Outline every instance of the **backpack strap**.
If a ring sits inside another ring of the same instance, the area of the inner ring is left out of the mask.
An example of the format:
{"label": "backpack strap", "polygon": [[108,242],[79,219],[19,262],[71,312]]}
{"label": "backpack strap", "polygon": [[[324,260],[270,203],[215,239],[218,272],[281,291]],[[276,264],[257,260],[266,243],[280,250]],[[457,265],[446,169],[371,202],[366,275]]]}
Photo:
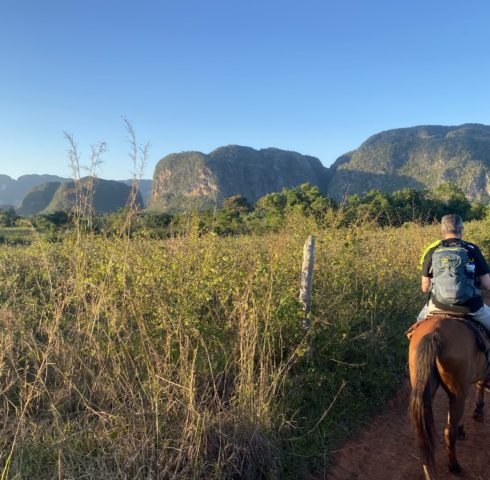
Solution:
{"label": "backpack strap", "polygon": [[419,270],[422,270],[423,265],[426,257],[430,250],[434,248],[434,247],[438,247],[443,241],[439,239],[433,242],[425,248],[419,260]]}

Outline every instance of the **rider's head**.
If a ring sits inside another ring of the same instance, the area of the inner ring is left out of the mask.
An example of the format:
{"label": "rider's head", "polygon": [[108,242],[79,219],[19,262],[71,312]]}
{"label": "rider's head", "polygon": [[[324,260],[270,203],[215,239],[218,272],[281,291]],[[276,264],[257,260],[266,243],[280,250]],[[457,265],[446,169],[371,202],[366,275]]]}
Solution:
{"label": "rider's head", "polygon": [[441,230],[443,235],[445,239],[450,238],[461,238],[462,236],[464,227],[462,218],[458,215],[454,214],[450,214],[442,217],[441,222]]}

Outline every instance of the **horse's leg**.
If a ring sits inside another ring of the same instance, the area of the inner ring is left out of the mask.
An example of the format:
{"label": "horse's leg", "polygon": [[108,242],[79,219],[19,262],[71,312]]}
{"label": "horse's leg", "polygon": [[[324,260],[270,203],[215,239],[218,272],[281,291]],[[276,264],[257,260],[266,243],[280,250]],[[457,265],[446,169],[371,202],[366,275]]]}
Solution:
{"label": "horse's leg", "polygon": [[474,411],[473,416],[474,420],[480,423],[484,423],[484,404],[485,406],[484,397],[484,391],[483,382],[478,382],[476,386],[477,390],[477,400],[476,407]]}
{"label": "horse's leg", "polygon": [[434,473],[431,474],[428,467],[424,463],[423,468],[424,476],[424,480],[436,480],[436,474]]}
{"label": "horse's leg", "polygon": [[458,434],[458,429],[459,423],[463,415],[466,397],[465,393],[458,396],[450,394],[450,405],[448,419],[448,423],[444,430],[445,442],[448,453],[449,461],[449,469],[452,473],[459,474],[463,471],[457,460],[455,446]]}

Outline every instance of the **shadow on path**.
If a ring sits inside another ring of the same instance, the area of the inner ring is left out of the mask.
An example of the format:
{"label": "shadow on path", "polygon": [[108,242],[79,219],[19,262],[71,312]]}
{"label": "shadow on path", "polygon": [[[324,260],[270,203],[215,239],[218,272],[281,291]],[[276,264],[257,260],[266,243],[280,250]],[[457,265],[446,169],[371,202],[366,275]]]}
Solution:
{"label": "shadow on path", "polygon": [[[421,463],[413,429],[407,414],[409,394],[409,387],[408,383],[390,403],[385,411],[374,418],[373,422],[342,448],[338,455],[333,467],[324,479],[329,480],[423,480]],[[447,461],[442,432],[446,422],[448,406],[447,396],[440,387],[433,402],[438,439],[436,456],[439,475],[441,479],[490,480],[490,395],[486,394],[486,424],[478,424],[471,417],[476,401],[476,393],[475,389],[468,397],[464,420],[467,437],[466,441],[458,441],[457,450],[460,463],[464,470],[463,476],[455,477],[448,472]]]}

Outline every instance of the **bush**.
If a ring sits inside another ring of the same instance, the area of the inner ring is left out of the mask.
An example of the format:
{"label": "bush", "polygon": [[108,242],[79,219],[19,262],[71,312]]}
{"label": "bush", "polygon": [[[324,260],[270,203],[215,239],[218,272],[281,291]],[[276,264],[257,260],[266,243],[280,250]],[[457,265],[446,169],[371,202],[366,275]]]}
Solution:
{"label": "bush", "polygon": [[19,218],[16,213],[13,207],[10,208],[4,209],[0,209],[0,226],[5,227],[14,227],[18,218]]}

